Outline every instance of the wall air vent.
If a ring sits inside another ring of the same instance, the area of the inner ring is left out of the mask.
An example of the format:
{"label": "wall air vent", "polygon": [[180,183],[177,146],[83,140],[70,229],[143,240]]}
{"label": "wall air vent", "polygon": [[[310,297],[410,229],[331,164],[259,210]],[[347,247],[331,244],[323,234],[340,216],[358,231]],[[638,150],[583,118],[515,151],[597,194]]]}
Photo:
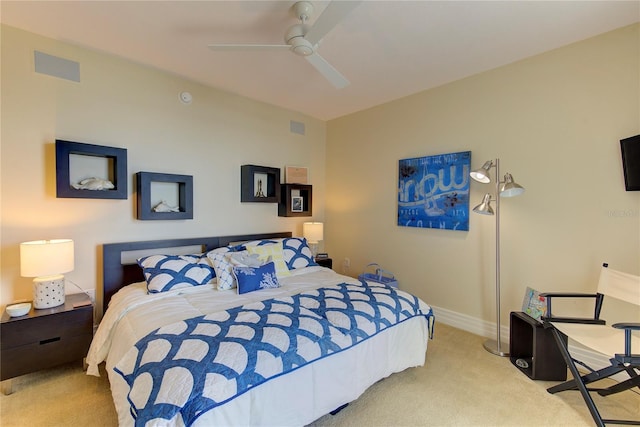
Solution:
{"label": "wall air vent", "polygon": [[35,71],[44,74],[76,82],[80,82],[80,66],[78,62],[73,61],[43,53],[38,51],[34,51],[34,57]]}
{"label": "wall air vent", "polygon": [[291,120],[290,123],[290,130],[293,134],[294,133],[302,135],[305,135],[305,125],[304,123]]}

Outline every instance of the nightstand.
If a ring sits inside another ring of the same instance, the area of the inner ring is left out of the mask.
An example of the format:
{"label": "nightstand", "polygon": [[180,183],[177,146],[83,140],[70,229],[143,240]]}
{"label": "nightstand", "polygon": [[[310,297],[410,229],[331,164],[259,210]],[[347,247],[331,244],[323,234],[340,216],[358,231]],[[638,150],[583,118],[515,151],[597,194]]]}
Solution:
{"label": "nightstand", "polygon": [[332,258],[316,258],[315,261],[320,266],[332,269]]}
{"label": "nightstand", "polygon": [[[65,304],[56,307],[45,309],[33,309],[26,315],[12,318],[4,311],[0,323],[0,380],[4,381],[25,374],[67,363],[76,360],[82,360],[87,354],[93,335],[93,306],[86,294],[68,294],[65,299]],[[7,395],[11,392],[11,383],[3,383],[3,389]],[[80,305],[88,301],[89,305]]]}

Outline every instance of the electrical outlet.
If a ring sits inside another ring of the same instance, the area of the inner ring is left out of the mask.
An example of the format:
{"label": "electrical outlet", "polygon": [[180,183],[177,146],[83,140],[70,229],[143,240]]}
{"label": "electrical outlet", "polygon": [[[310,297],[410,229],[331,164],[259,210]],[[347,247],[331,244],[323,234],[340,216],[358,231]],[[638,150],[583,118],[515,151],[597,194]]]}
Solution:
{"label": "electrical outlet", "polygon": [[350,259],[348,258],[344,258],[343,265],[345,268],[349,268],[350,266]]}

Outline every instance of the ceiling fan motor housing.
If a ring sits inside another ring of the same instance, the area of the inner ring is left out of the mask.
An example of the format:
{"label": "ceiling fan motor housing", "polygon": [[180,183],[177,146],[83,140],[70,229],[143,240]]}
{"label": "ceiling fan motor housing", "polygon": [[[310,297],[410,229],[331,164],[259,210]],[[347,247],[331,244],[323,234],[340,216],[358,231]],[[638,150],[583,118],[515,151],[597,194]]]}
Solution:
{"label": "ceiling fan motor housing", "polygon": [[310,2],[306,1],[299,1],[294,4],[293,8],[296,18],[304,22],[310,18],[314,10],[313,6]]}
{"label": "ceiling fan motor housing", "polygon": [[304,38],[304,36],[308,30],[309,26],[305,24],[297,24],[290,27],[285,34],[285,40],[286,44],[290,45],[292,51],[296,54],[300,56],[308,56],[314,53],[314,48],[312,44]]}

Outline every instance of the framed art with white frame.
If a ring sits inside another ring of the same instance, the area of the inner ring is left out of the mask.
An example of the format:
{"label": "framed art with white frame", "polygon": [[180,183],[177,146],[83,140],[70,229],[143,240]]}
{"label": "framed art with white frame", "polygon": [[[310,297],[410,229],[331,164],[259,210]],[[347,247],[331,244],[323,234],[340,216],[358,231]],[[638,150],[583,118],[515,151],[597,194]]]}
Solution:
{"label": "framed art with white frame", "polygon": [[291,197],[291,211],[294,212],[303,212],[303,206],[304,204],[303,197],[299,196],[293,196],[295,197]]}

